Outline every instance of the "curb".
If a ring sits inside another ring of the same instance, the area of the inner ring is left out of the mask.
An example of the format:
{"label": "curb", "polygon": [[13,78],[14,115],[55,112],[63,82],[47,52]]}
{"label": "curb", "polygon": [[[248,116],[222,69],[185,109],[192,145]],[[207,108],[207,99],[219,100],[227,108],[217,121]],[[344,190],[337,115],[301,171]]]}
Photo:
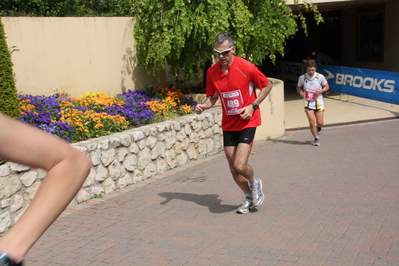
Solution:
{"label": "curb", "polygon": [[[370,123],[374,122],[392,120],[399,119],[399,116],[395,116],[393,117],[381,118],[364,120],[354,121],[349,122],[335,123],[323,125],[323,128],[339,126],[342,126],[355,124]],[[286,131],[299,131],[309,129],[309,126],[304,126],[306,127],[288,128],[284,130]]]}

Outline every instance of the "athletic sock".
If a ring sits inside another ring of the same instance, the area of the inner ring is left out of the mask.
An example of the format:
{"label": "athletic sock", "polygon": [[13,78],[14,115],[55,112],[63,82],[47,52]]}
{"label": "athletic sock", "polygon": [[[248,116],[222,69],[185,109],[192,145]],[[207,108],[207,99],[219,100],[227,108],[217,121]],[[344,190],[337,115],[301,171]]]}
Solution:
{"label": "athletic sock", "polygon": [[258,180],[254,177],[254,183],[250,184],[251,187],[256,186],[258,184]]}

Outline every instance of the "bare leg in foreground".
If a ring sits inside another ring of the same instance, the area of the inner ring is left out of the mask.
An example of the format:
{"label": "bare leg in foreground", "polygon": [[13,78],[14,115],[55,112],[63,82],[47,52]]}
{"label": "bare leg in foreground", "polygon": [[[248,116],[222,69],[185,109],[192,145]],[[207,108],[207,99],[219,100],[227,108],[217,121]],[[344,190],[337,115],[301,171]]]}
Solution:
{"label": "bare leg in foreground", "polygon": [[68,205],[79,190],[84,182],[90,170],[91,164],[88,157],[62,140],[52,136],[28,125],[10,118],[0,113],[0,158],[35,168],[41,168],[48,172],[30,205],[15,225],[0,240],[0,253],[7,253],[7,257],[16,262],[21,262],[32,246]]}

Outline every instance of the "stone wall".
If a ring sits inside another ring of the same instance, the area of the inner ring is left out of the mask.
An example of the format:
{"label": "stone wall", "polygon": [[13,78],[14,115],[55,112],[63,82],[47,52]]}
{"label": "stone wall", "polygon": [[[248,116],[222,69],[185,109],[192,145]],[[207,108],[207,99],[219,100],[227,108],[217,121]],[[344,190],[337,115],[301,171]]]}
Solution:
{"label": "stone wall", "polygon": [[[192,114],[174,120],[153,124],[98,138],[72,144],[76,148],[86,153],[92,161],[91,171],[83,186],[71,203],[73,205],[88,200],[104,193],[108,193],[126,186],[146,179],[200,158],[217,153],[222,150],[221,107],[214,107],[200,115]],[[37,169],[9,162],[0,166],[0,232],[4,232],[18,220],[31,201],[46,174],[45,170]]]}

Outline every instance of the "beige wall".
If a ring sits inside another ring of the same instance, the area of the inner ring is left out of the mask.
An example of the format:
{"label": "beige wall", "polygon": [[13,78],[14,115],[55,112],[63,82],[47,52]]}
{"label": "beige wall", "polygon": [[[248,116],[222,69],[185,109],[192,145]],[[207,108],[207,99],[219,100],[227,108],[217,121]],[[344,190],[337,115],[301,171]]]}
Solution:
{"label": "beige wall", "polygon": [[[269,78],[273,83],[273,87],[267,98],[261,103],[260,108],[262,120],[262,125],[257,128],[255,138],[256,141],[262,140],[273,139],[283,136],[285,134],[285,130],[284,93],[284,84],[280,79]],[[259,90],[256,94],[259,95]]]}
{"label": "beige wall", "polygon": [[28,17],[2,17],[8,46],[19,50],[12,53],[12,58],[16,75],[17,91],[23,93],[41,95],[49,95],[55,92],[66,92],[76,96],[90,92],[102,92],[113,96],[128,90],[142,89],[151,86],[163,86],[167,84],[165,70],[154,77],[143,73],[137,69],[134,49],[133,30],[133,23],[132,18],[126,17],[115,18],[95,17],[82,18]]}

